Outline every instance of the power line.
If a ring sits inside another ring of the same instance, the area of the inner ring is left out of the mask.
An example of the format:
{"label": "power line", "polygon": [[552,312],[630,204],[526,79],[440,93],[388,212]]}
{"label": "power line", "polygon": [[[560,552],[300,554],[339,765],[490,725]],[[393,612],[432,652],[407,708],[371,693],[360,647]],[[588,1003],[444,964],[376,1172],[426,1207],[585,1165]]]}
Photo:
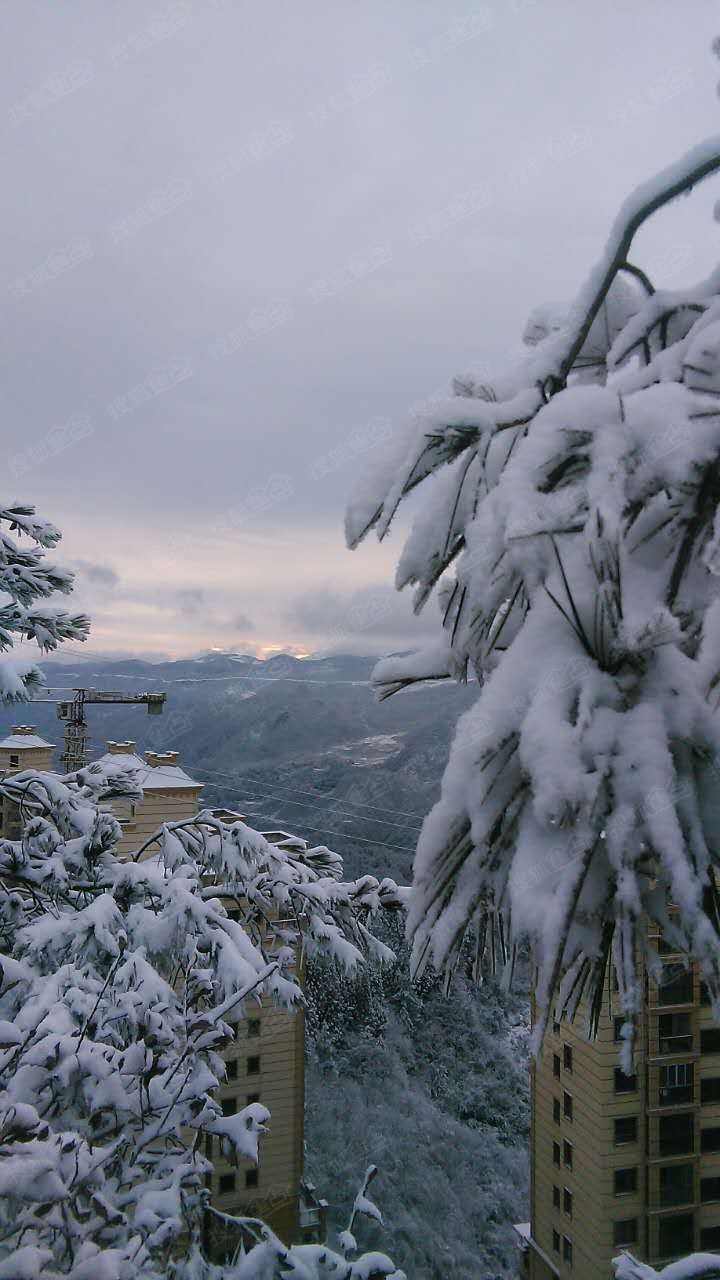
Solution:
{"label": "power line", "polygon": [[[375,809],[382,813],[392,813],[397,816],[405,816],[422,821],[425,815],[415,812],[403,811],[351,800],[335,801],[330,797],[318,791],[299,788],[287,783],[284,788],[285,792],[293,791],[299,794],[306,795],[323,800],[328,800],[338,806],[338,802],[352,804],[362,809]],[[237,781],[254,785],[266,790],[273,785],[259,779],[253,778],[248,775],[223,773],[223,771],[208,769],[204,766],[190,765],[195,772],[203,772]],[[404,827],[405,824],[392,823],[387,819],[370,819],[376,821],[384,821],[389,825]],[[356,816],[348,812],[347,817]],[[302,804],[298,800],[291,803]]]}
{"label": "power line", "polygon": [[[301,807],[315,808],[315,806],[306,801],[298,801],[288,796],[287,792],[279,794],[270,791],[265,787],[266,794],[260,797],[258,803],[263,803],[267,798]],[[365,820],[374,822],[419,834],[420,828],[410,827],[406,824],[393,823],[383,818],[370,817]],[[343,817],[353,820],[361,816],[336,810],[337,816]],[[218,787],[228,784],[210,783],[206,784]]]}
{"label": "power line", "polygon": [[[326,835],[368,844],[380,848],[393,849],[407,854],[411,851],[407,847],[394,845],[385,841],[375,840],[349,833],[330,829],[324,826],[319,827],[303,821],[303,829],[319,832]],[[260,807],[264,799],[284,800],[284,796],[266,795],[260,801],[252,803],[249,807],[256,808],[258,815],[264,819],[284,824],[289,820],[278,815],[274,815]],[[227,784],[209,782],[204,785],[219,789]],[[233,775],[222,775],[217,771],[205,770],[201,771],[212,773],[216,776],[228,777],[233,781]],[[420,828],[402,828],[411,831],[415,834],[419,834]],[[286,802],[300,806],[303,803],[290,799]],[[264,790],[266,784],[260,784]],[[348,818],[356,816],[348,814]],[[381,819],[371,819],[379,822]],[[190,766],[195,771],[195,766]],[[310,804],[305,807],[312,807]]]}

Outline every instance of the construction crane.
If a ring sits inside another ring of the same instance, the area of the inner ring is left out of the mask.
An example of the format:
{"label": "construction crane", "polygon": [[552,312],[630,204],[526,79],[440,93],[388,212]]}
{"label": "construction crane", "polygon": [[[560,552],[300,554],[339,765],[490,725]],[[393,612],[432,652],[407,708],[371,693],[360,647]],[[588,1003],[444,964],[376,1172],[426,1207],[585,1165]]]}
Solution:
{"label": "construction crane", "polygon": [[74,695],[71,699],[60,699],[49,697],[38,698],[34,701],[57,703],[57,717],[65,722],[62,764],[64,773],[74,772],[85,764],[87,755],[88,727],[85,710],[87,704],[145,704],[150,715],[161,715],[167,697],[166,693],[126,693],[118,691],[105,691],[92,688],[76,688],[69,690],[60,688],[42,690],[48,694],[70,692]]}

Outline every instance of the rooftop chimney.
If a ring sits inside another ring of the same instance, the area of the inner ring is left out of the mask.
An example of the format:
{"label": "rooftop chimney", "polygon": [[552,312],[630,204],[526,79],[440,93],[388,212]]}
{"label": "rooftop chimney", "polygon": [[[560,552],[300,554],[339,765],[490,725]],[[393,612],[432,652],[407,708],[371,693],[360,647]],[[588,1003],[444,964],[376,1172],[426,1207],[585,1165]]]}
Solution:
{"label": "rooftop chimney", "polygon": [[27,736],[36,734],[36,727],[32,725],[13,725],[11,731],[13,735]]}
{"label": "rooftop chimney", "polygon": [[127,755],[136,753],[136,743],[130,740],[124,741],[117,741],[109,740],[107,743],[107,750],[109,754]]}
{"label": "rooftop chimney", "polygon": [[163,753],[146,750],[146,759],[149,766],[154,768],[157,767],[170,765],[172,766],[177,765],[179,758],[179,753],[176,751],[168,751]]}

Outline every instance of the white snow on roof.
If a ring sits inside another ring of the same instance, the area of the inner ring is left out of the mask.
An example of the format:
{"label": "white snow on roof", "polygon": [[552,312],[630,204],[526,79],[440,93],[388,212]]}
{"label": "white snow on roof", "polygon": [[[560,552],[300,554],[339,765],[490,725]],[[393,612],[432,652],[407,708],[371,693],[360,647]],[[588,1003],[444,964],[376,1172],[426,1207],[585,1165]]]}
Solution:
{"label": "white snow on roof", "polygon": [[11,734],[0,740],[0,749],[33,748],[47,748],[54,749],[54,744],[48,742],[39,736],[30,734]]}
{"label": "white snow on roof", "polygon": [[113,765],[137,771],[137,781],[143,790],[158,789],[175,789],[193,787],[199,788],[203,785],[195,781],[178,765],[160,765],[152,768],[141,756],[130,753],[107,753],[100,758],[100,763]]}

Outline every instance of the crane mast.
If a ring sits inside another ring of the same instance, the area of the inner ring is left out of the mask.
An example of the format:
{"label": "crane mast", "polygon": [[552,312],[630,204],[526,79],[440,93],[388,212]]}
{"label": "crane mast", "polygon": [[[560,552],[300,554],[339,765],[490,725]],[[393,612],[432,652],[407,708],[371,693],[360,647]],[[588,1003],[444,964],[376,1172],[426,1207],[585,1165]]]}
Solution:
{"label": "crane mast", "polygon": [[88,730],[86,707],[90,704],[115,704],[132,705],[145,704],[150,715],[161,715],[167,695],[163,693],[126,693],[119,691],[107,691],[90,688],[75,688],[71,699],[42,698],[37,701],[57,701],[57,717],[65,722],[62,766],[65,773],[75,772],[85,764],[87,758]]}

